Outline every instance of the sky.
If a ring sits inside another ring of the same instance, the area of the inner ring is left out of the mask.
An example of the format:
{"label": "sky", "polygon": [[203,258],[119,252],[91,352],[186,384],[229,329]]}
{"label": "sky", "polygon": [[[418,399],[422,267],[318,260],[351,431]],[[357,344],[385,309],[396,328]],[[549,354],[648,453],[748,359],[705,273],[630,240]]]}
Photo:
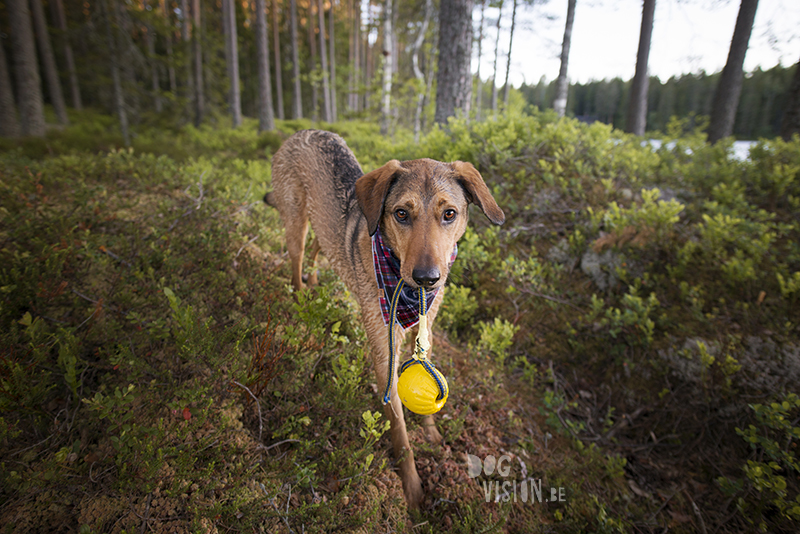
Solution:
{"label": "sky", "polygon": [[[711,73],[721,70],[725,64],[740,4],[739,0],[657,0],[648,67],[649,73],[665,81],[672,76],[703,71]],[[577,0],[568,71],[572,84],[617,77],[628,80],[634,75],[641,22],[642,0]],[[550,0],[518,11],[509,78],[512,85],[518,86],[523,82],[536,84],[543,76],[549,81],[557,78],[560,66],[560,55],[568,0]],[[760,0],[744,66],[746,72],[758,68],[767,69],[779,64],[789,66],[800,61],[800,0]],[[485,26],[480,76],[485,80],[491,76],[498,9],[486,7]],[[499,85],[504,77],[511,15],[511,0],[506,0],[501,25],[500,45],[501,55],[498,64]],[[476,8],[473,16],[476,28],[480,22],[480,0],[475,0]],[[473,48],[473,72],[477,71],[477,44]]]}

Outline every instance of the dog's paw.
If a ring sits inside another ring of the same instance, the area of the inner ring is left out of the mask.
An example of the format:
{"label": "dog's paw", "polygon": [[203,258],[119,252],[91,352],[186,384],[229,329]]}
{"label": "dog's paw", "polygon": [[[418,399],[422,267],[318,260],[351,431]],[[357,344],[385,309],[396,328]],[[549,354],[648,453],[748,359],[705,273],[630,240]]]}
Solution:
{"label": "dog's paw", "polygon": [[441,444],[443,440],[442,436],[436,427],[434,423],[430,422],[432,423],[425,425],[425,434],[426,438],[429,443],[437,445]]}
{"label": "dog's paw", "polygon": [[421,480],[415,471],[412,476],[403,477],[403,490],[408,509],[418,510],[422,503],[424,496],[424,492],[422,487]]}

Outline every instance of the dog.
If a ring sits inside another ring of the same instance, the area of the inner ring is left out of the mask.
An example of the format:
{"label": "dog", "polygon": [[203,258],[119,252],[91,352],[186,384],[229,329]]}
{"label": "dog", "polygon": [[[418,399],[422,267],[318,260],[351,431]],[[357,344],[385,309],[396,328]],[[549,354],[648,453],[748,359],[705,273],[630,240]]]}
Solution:
{"label": "dog", "polygon": [[[333,133],[316,130],[299,131],[285,141],[272,160],[272,191],[265,196],[264,201],[278,210],[285,226],[286,243],[292,266],[292,284],[295,290],[303,289],[303,256],[310,221],[316,236],[311,255],[312,264],[320,250],[360,305],[379,391],[384,391],[391,371],[393,388],[384,409],[391,426],[391,438],[407,505],[416,509],[422,501],[423,491],[408,438],[401,402],[396,389],[397,356],[393,360],[396,366],[390,370],[388,323],[386,303],[392,296],[382,265],[402,279],[412,301],[418,288],[424,288],[429,296],[428,329],[436,317],[444,292],[440,290],[445,284],[456,249],[456,244],[466,230],[469,203],[475,203],[494,224],[503,224],[505,217],[479,173],[472,164],[463,162],[444,163],[429,159],[403,161],[392,160],[365,175],[345,140]],[[438,443],[442,440],[431,415],[422,420],[429,440]],[[409,328],[392,322],[398,347]],[[416,316],[409,312],[405,325],[413,328]],[[316,274],[308,277],[309,284],[316,283]],[[378,256],[383,256],[384,264],[378,264]]]}

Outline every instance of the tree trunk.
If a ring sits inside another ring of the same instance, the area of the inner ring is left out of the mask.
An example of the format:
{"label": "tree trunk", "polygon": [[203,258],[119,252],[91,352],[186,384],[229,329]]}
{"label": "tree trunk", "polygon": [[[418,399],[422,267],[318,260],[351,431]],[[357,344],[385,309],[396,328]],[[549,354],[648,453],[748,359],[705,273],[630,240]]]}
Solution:
{"label": "tree trunk", "polygon": [[504,85],[504,106],[508,106],[510,91],[509,78],[511,62],[511,54],[513,42],[515,26],[515,22],[518,3],[518,0],[514,0],[513,4],[509,43],[509,49],[507,55],[507,64]]}
{"label": "tree trunk", "polygon": [[283,85],[282,82],[282,71],[280,49],[279,24],[279,17],[277,0],[272,0],[272,21],[274,41],[275,72],[276,76],[275,87],[276,85],[277,109],[277,115],[280,120],[284,119]]}
{"label": "tree trunk", "polygon": [[[426,77],[426,84],[425,101],[429,103],[432,99],[433,89],[433,84],[435,72],[435,68],[437,57],[437,47],[430,47],[427,62],[428,65]],[[423,130],[427,129],[427,116],[423,113],[421,129]]]}
{"label": "tree trunk", "polygon": [[[141,115],[137,112],[141,109],[138,88],[137,71],[135,63],[138,55],[138,50],[132,38],[134,31],[134,26],[128,10],[126,0],[112,0],[111,7],[114,11],[113,15],[116,21],[116,29],[115,36],[117,48],[117,59],[121,70],[123,91],[125,95],[126,113],[129,120],[131,116],[135,119]],[[134,89],[125,92],[126,87]]]}
{"label": "tree trunk", "polygon": [[654,18],[655,0],[643,0],[643,11],[635,74],[632,82],[629,99],[626,126],[626,131],[640,136],[644,135],[646,128],[647,100],[649,80],[647,69]]}
{"label": "tree trunk", "polygon": [[385,135],[389,132],[391,117],[391,98],[393,67],[392,61],[393,57],[392,48],[393,40],[393,30],[392,26],[393,18],[393,9],[392,0],[385,0],[384,9],[384,14],[383,54],[384,60],[382,100],[381,125],[381,133]]}
{"label": "tree trunk", "polygon": [[372,26],[372,21],[371,10],[368,10],[368,22],[364,38],[364,70],[364,98],[363,109],[367,110],[370,106],[371,92],[371,85],[374,72],[373,63],[374,65],[374,51],[369,42],[369,36]]}
{"label": "tree trunk", "polygon": [[496,27],[495,54],[493,65],[492,88],[492,107],[493,115],[496,119],[498,108],[498,90],[496,80],[497,82],[497,67],[500,50],[499,48],[500,32],[502,16],[503,0],[500,0],[498,7],[498,17]]}
{"label": "tree trunk", "polygon": [[174,66],[173,43],[173,35],[171,18],[168,11],[167,12],[166,0],[160,0],[160,11],[167,24],[168,30],[166,35],[165,44],[167,55],[167,69],[170,91],[173,95],[176,93],[177,87],[176,76]]}
{"label": "tree trunk", "polygon": [[[114,96],[114,107],[119,119],[124,146],[130,146],[130,139],[127,113],[120,73],[118,47],[114,33],[118,27],[118,21],[116,18],[116,10],[106,4],[106,1],[101,1],[100,4],[106,23],[106,37],[109,54],[111,72]],[[108,0],[109,3],[115,0]]]}
{"label": "tree trunk", "polygon": [[20,134],[20,129],[13,91],[11,84],[4,48],[0,41],[0,137],[18,137]]}
{"label": "tree trunk", "polygon": [[258,104],[259,132],[275,130],[272,98],[267,31],[266,8],[266,0],[255,0],[256,18],[256,22],[255,26],[259,84],[258,93]]}
{"label": "tree trunk", "polygon": [[22,135],[31,136],[45,136],[45,123],[40,79],[37,61],[29,8],[27,0],[8,0],[7,6],[11,31],[13,56],[21,122],[21,129]]}
{"label": "tree trunk", "polygon": [[[204,78],[203,71],[202,37],[201,0],[193,0],[193,8],[194,30],[192,34],[193,42],[194,78],[195,84],[195,125],[199,127],[204,118],[205,108]],[[237,64],[237,73],[238,71],[238,62]]]}
{"label": "tree trunk", "polygon": [[329,49],[330,81],[331,120],[332,122],[336,122],[338,119],[336,83],[335,39],[334,10],[334,2],[331,0],[329,14],[329,29],[328,33]]}
{"label": "tree trunk", "polygon": [[418,82],[418,86],[417,105],[415,114],[414,131],[415,142],[419,142],[421,127],[421,118],[425,96],[425,78],[419,66],[419,53],[422,46],[432,13],[433,6],[431,0],[426,0],[426,4],[425,17],[413,46],[412,59],[415,76]]}
{"label": "tree trunk", "polygon": [[291,40],[293,64],[294,90],[294,119],[303,118],[302,105],[299,63],[299,49],[297,25],[297,7],[296,0],[290,0],[290,14]]}
{"label": "tree trunk", "polygon": [[72,49],[67,32],[67,24],[62,0],[53,0],[51,4],[58,29],[60,30],[62,42],[61,45],[64,52],[64,56],[67,66],[70,83],[70,90],[72,98],[73,107],[78,110],[82,110],[82,102],[77,73]]}
{"label": "tree trunk", "polygon": [[350,0],[350,17],[351,21],[350,30],[350,41],[349,39],[350,50],[347,55],[350,68],[347,75],[347,111],[355,111],[356,107],[356,81],[358,78],[358,47],[359,37],[356,14],[356,5],[359,3],[355,0]]}
{"label": "tree trunk", "polygon": [[709,142],[714,143],[732,134],[743,80],[743,65],[750,38],[758,4],[758,0],[741,0],[740,8],[738,14],[726,64],[723,70],[714,94],[708,134]]}
{"label": "tree trunk", "polygon": [[475,120],[481,121],[482,95],[483,91],[481,86],[482,84],[480,68],[481,67],[482,51],[482,43],[484,35],[485,9],[486,5],[486,0],[481,0],[481,15],[478,40],[477,66],[476,79],[477,77],[476,86]]}
{"label": "tree trunk", "polygon": [[440,6],[440,25],[438,75],[435,121],[441,125],[446,125],[449,117],[454,116],[457,110],[461,110],[466,118],[468,117],[471,97],[472,80],[470,66],[472,38],[472,0],[442,0]]}
{"label": "tree trunk", "polygon": [[309,80],[311,87],[312,100],[311,105],[311,118],[313,122],[319,121],[319,97],[317,73],[317,60],[314,10],[316,6],[316,0],[309,1],[307,20],[308,40],[309,38],[310,62],[308,67],[309,75]]}
{"label": "tree trunk", "polygon": [[225,52],[228,76],[230,84],[229,101],[230,110],[232,118],[232,125],[235,129],[240,126],[242,121],[241,104],[241,98],[239,80],[237,29],[235,11],[235,0],[223,0],[223,21],[225,44]]}
{"label": "tree trunk", "polygon": [[189,0],[181,0],[181,38],[184,44],[183,47],[187,57],[186,66],[186,83],[187,115],[192,116],[192,106],[196,97],[193,72],[194,64],[192,56],[191,31],[191,17],[189,4]]}
{"label": "tree trunk", "polygon": [[[155,32],[154,27],[150,24],[146,24],[144,28],[145,32],[145,39],[151,71],[151,77],[152,89],[156,113],[160,113],[163,111],[162,100],[160,95],[159,68],[156,58],[155,45]],[[148,5],[146,0],[144,1],[145,10]]]}
{"label": "tree trunk", "polygon": [[781,135],[784,140],[790,141],[793,135],[800,133],[800,61],[795,66],[795,72],[790,86],[788,90],[788,97],[787,101],[781,129]]}
{"label": "tree trunk", "polygon": [[553,106],[559,117],[564,117],[566,113],[569,86],[568,79],[568,66],[569,54],[571,43],[571,38],[576,5],[576,0],[568,0],[568,9],[562,46],[560,71],[556,83],[556,93]]}
{"label": "tree trunk", "polygon": [[324,0],[319,0],[318,6],[319,37],[321,66],[321,72],[323,88],[324,120],[329,123],[332,122],[332,110],[330,97],[331,95],[329,84],[328,71],[327,51],[325,39]]}
{"label": "tree trunk", "polygon": [[54,55],[49,36],[47,25],[41,0],[30,0],[30,2],[38,48],[42,62],[42,68],[49,92],[51,102],[54,108],[58,122],[64,126],[69,123],[66,111],[66,107],[62,92]]}

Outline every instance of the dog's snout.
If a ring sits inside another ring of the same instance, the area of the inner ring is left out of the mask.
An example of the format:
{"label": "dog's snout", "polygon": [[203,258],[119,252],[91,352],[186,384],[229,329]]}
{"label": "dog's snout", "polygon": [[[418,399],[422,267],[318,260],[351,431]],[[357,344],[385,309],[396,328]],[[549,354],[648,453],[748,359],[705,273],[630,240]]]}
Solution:
{"label": "dog's snout", "polygon": [[425,269],[419,269],[415,268],[412,273],[412,277],[418,286],[426,288],[432,287],[441,277],[439,269],[435,267],[431,268]]}

